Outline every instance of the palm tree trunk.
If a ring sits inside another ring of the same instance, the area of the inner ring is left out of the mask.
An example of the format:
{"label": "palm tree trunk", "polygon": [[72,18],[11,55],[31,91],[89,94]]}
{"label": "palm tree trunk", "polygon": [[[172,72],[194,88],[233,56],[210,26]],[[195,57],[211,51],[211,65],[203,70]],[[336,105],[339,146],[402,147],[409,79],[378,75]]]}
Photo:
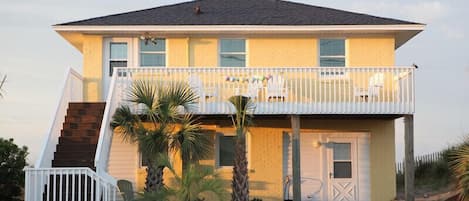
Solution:
{"label": "palm tree trunk", "polygon": [[147,174],[145,184],[145,191],[150,192],[155,192],[159,190],[163,187],[163,174],[164,166],[161,166],[155,167],[149,163],[147,169]]}
{"label": "palm tree trunk", "polygon": [[236,140],[235,151],[235,158],[233,170],[232,193],[232,201],[249,201],[249,195],[248,174],[248,168],[247,170],[248,163],[246,155],[246,149],[245,142],[244,138]]}

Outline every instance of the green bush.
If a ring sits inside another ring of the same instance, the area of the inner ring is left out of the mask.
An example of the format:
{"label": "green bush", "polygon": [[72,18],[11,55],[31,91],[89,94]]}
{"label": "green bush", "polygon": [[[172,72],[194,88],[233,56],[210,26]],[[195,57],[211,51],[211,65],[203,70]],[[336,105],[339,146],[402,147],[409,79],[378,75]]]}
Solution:
{"label": "green bush", "polygon": [[21,196],[22,188],[24,185],[24,167],[27,166],[26,160],[26,156],[28,155],[27,147],[23,146],[21,148],[14,144],[13,139],[5,140],[7,139],[0,138],[0,193],[0,200],[10,200],[12,201],[21,200],[17,197]]}

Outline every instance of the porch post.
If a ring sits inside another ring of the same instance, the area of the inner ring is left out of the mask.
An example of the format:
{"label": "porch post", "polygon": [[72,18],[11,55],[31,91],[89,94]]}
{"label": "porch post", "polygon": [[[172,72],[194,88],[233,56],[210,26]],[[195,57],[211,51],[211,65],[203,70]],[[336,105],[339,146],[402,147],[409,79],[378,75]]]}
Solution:
{"label": "porch post", "polygon": [[292,162],[293,184],[293,195],[294,201],[301,201],[301,185],[300,154],[300,119],[299,115],[292,115],[291,117],[292,135]]}
{"label": "porch post", "polygon": [[414,176],[415,169],[414,162],[414,138],[413,129],[414,131],[413,122],[413,115],[407,115],[404,117],[405,131],[404,137],[405,139],[405,159],[404,170],[405,182],[404,180],[405,186],[405,200],[408,201],[415,201]]}

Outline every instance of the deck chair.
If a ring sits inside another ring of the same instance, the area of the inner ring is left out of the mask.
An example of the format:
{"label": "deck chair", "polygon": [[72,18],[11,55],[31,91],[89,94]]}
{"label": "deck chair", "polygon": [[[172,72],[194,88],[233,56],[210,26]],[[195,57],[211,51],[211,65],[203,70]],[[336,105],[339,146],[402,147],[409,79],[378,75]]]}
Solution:
{"label": "deck chair", "polygon": [[288,96],[288,92],[285,86],[285,80],[282,76],[278,75],[276,75],[267,81],[266,94],[266,98],[269,102],[272,98],[279,99],[281,99],[283,102]]}
{"label": "deck chair", "polygon": [[381,88],[385,87],[384,86],[384,74],[382,73],[376,73],[369,78],[368,87],[369,88],[364,88],[354,87],[354,96],[359,97],[365,100],[366,102],[370,98],[374,98],[379,96]]}
{"label": "deck chair", "polygon": [[134,194],[132,184],[130,181],[126,180],[118,180],[117,183],[117,185],[119,189],[124,200],[125,201],[134,201]]}
{"label": "deck chair", "polygon": [[214,88],[204,88],[203,83],[199,76],[192,74],[190,74],[188,79],[188,83],[190,87],[193,91],[199,98],[201,101],[205,101],[206,98],[214,97],[218,95],[218,93],[216,89]]}
{"label": "deck chair", "polygon": [[247,86],[247,92],[243,95],[249,97],[254,100],[257,99],[258,99],[260,89],[262,89],[263,85],[261,81],[257,80],[253,80],[255,81],[250,81]]}

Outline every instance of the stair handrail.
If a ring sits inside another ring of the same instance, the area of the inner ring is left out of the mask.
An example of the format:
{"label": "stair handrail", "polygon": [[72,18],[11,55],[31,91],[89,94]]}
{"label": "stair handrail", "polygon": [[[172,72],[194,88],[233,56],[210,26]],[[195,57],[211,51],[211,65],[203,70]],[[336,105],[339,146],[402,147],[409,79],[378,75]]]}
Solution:
{"label": "stair handrail", "polygon": [[113,131],[110,126],[110,122],[113,114],[117,106],[118,106],[119,100],[117,100],[115,87],[116,89],[117,71],[119,70],[114,70],[111,80],[108,95],[107,95],[105,108],[101,125],[99,134],[99,138],[96,150],[95,159],[94,161],[97,173],[99,175],[106,178],[114,178],[107,173],[107,163],[109,156],[112,139]]}
{"label": "stair handrail", "polygon": [[82,75],[70,67],[66,72],[65,76],[65,80],[61,91],[61,95],[58,99],[57,103],[57,107],[50,127],[42,145],[39,157],[37,158],[34,168],[47,168],[52,166],[52,162],[54,154],[60,135],[62,127],[62,123],[64,122],[69,103],[75,101],[83,101],[83,79]]}

